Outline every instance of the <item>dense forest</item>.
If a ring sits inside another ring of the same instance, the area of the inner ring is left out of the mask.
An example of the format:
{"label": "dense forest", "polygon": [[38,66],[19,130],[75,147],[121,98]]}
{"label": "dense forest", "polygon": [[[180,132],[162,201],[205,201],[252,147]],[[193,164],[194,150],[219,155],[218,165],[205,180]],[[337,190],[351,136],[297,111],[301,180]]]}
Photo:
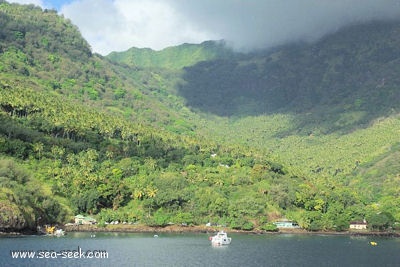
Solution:
{"label": "dense forest", "polygon": [[399,132],[397,72],[399,24],[378,22],[344,29],[313,44],[295,44],[250,54],[235,53],[221,42],[207,42],[197,45],[187,44],[158,52],[133,48],[125,52],[115,52],[106,57],[93,53],[75,25],[52,10],[43,10],[33,5],[10,4],[0,0],[0,231],[12,231],[33,228],[38,224],[67,223],[78,213],[94,215],[101,224],[112,221],[137,222],[151,226],[165,226],[170,223],[199,225],[209,222],[243,230],[261,229],[275,230],[273,222],[282,218],[294,220],[307,230],[347,230],[350,221],[367,219],[371,230],[383,230],[395,227],[400,219],[400,193]]}

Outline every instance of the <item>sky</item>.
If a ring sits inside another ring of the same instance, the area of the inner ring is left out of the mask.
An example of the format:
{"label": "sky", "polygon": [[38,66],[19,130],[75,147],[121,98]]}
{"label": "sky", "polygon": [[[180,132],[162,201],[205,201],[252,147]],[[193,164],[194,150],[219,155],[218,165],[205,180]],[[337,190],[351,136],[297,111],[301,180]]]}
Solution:
{"label": "sky", "polygon": [[70,19],[80,30],[83,36],[91,45],[93,52],[106,55],[113,51],[124,51],[132,47],[149,48],[156,50],[185,43],[200,43],[207,40],[224,40],[235,49],[246,51],[271,47],[293,41],[313,41],[348,24],[375,20],[400,18],[400,0],[8,0],[6,1],[24,4],[31,3],[49,9],[55,9],[65,17]]}

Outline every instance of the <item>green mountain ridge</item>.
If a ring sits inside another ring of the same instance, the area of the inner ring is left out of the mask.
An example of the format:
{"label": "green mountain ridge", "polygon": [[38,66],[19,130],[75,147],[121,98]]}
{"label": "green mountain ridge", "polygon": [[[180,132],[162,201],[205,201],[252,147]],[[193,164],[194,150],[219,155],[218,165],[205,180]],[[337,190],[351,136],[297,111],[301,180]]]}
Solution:
{"label": "green mountain ridge", "polygon": [[[34,228],[36,224],[68,222],[77,213],[93,214],[102,223],[113,221],[135,221],[154,226],[165,226],[168,222],[194,224],[213,222],[244,230],[259,229],[274,230],[272,221],[284,217],[292,219],[308,230],[346,230],[350,220],[368,219],[371,229],[387,229],[400,219],[398,188],[400,167],[396,160],[398,156],[400,123],[396,104],[396,52],[385,53],[387,47],[396,49],[397,23],[375,23],[347,28],[312,45],[296,44],[251,54],[236,54],[219,42],[207,42],[197,45],[184,45],[159,51],[132,48],[129,52],[113,53],[106,57],[93,54],[77,28],[54,11],[0,1],[0,185],[0,230],[9,231]],[[371,29],[370,35],[383,40],[349,49],[349,39],[356,35],[359,42],[366,36],[360,29]],[[358,65],[368,71],[362,80]],[[368,70],[376,70],[372,76]]]}
{"label": "green mountain ridge", "polygon": [[219,58],[228,58],[234,55],[233,51],[227,47],[224,41],[206,41],[200,44],[184,44],[174,47],[169,47],[159,51],[155,51],[149,48],[137,48],[133,47],[123,52],[112,52],[105,57],[113,61],[126,64],[132,67],[147,68],[165,68],[174,70],[178,70],[195,64],[199,62],[213,60]]}

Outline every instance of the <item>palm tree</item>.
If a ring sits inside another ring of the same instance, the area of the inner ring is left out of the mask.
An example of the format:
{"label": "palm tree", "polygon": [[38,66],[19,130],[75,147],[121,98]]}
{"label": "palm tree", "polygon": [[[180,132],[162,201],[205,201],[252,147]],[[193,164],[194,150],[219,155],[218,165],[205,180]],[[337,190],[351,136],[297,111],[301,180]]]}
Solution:
{"label": "palm tree", "polygon": [[148,187],[147,185],[146,191],[147,195],[149,198],[153,198],[155,197],[157,192],[158,192],[158,189],[154,188],[153,186],[149,185]]}
{"label": "palm tree", "polygon": [[34,143],[33,146],[33,150],[38,153],[38,158],[40,161],[41,157],[41,152],[42,152],[44,148],[44,144],[40,142],[36,142],[38,143]]}
{"label": "palm tree", "polygon": [[138,199],[142,199],[144,195],[144,192],[140,189],[135,189],[132,195],[133,198]]}

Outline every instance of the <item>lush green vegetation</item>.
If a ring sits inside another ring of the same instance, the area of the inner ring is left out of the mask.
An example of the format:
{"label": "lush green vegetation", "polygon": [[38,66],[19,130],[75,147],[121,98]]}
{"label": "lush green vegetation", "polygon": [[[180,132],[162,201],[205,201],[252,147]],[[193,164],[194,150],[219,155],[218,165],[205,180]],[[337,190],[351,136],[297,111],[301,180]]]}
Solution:
{"label": "lush green vegetation", "polygon": [[157,52],[144,49],[132,49],[123,53],[113,53],[105,58],[92,52],[77,28],[54,11],[0,1],[0,230],[16,230],[33,227],[37,224],[67,222],[77,213],[93,214],[100,222],[121,221],[137,221],[154,227],[171,223],[202,224],[210,222],[246,230],[257,228],[272,231],[277,230],[271,222],[283,217],[295,220],[307,230],[346,230],[350,221],[368,219],[371,229],[384,230],[400,220],[400,185],[398,96],[398,24],[394,23],[376,23],[348,28],[311,45],[299,44],[251,54],[235,54],[221,43],[209,42],[198,45],[184,45]]}
{"label": "lush green vegetation", "polygon": [[[33,175],[33,179],[51,189],[51,195],[58,198],[75,212],[98,214],[102,220],[117,220],[142,221],[150,225],[163,225],[171,221],[191,223],[202,223],[212,220],[224,220],[226,224],[235,219],[236,227],[247,224],[250,220],[262,215],[266,210],[267,196],[263,191],[267,180],[273,180],[279,177],[284,180],[288,179],[279,166],[260,157],[257,161],[250,152],[243,154],[239,148],[220,147],[208,142],[158,131],[151,128],[130,123],[120,117],[111,115],[77,103],[70,103],[61,96],[32,91],[22,80],[15,84],[8,80],[7,85],[3,84],[0,96],[1,118],[1,152],[14,158],[10,161]],[[60,206],[57,211],[65,216],[73,215]],[[17,180],[18,186],[12,192],[16,194],[23,184]],[[257,202],[257,209],[248,214],[250,208]],[[36,214],[40,212],[33,207]]]}

